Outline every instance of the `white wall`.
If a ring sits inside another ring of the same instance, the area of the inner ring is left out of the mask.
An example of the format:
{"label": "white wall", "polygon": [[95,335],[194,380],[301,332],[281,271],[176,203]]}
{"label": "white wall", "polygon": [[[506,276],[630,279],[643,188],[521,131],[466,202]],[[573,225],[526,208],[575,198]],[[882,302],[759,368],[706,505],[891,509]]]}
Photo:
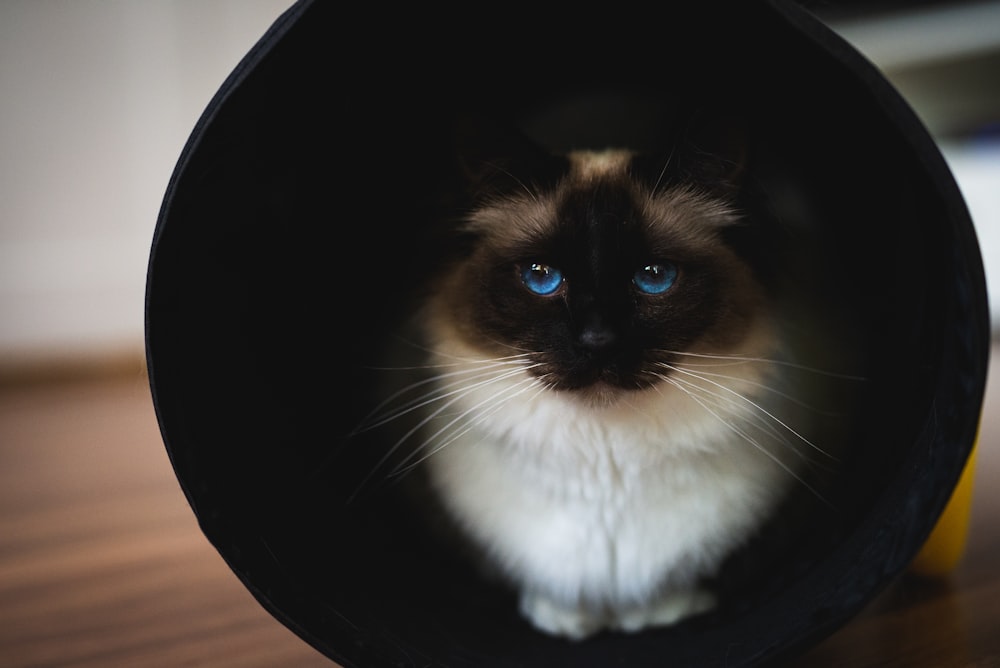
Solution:
{"label": "white wall", "polygon": [[0,4],[0,360],[107,353],[124,348],[142,350],[143,296],[147,256],[159,206],[176,160],[199,115],[226,76],[291,0],[3,0]]}
{"label": "white wall", "polygon": [[[148,251],[161,199],[177,158],[200,113],[233,67],[292,0],[0,0],[0,361],[102,354],[124,350],[142,351],[143,295]],[[1000,152],[985,161],[956,148],[948,153],[976,216],[989,266],[1000,268],[1000,187],[996,187]],[[893,25],[843,25],[843,33],[876,61],[884,60],[890,77],[905,74],[915,57],[878,49],[901,28]],[[925,32],[898,45],[937,44],[927,35],[955,34],[954,22],[935,15],[917,27]],[[952,39],[950,58],[962,57],[963,44],[982,49],[996,48],[1000,30],[976,31],[981,40]],[[965,17],[966,25],[997,25],[999,3],[991,2],[976,9],[988,14]],[[936,95],[912,86],[907,94],[929,114]]]}

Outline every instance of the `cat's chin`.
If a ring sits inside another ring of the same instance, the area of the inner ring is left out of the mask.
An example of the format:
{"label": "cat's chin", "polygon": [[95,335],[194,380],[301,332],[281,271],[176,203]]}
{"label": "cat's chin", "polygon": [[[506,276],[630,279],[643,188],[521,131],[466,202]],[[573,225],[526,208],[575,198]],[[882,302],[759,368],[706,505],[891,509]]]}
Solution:
{"label": "cat's chin", "polygon": [[561,390],[561,392],[575,401],[588,406],[599,407],[609,407],[614,406],[640,393],[651,391],[649,386],[638,387],[630,386],[624,386],[600,380],[584,386]]}

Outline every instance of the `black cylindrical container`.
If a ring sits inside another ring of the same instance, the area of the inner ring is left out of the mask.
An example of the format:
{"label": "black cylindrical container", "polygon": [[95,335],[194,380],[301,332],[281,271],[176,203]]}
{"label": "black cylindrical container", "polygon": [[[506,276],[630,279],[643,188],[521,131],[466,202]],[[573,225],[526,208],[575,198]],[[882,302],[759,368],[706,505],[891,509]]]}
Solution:
{"label": "black cylindrical container", "polygon": [[[984,274],[972,224],[952,177],[924,128],[876,69],[795,3],[772,0],[676,10],[654,17],[603,6],[547,18],[496,6],[509,15],[379,13],[330,2],[300,1],[279,19],[224,84],[196,126],[167,189],[150,258],[146,309],[148,369],[161,430],[178,478],[208,539],[267,610],[320,651],[347,666],[732,666],[757,664],[797,652],[842,625],[907,566],[934,526],[973,445],[984,387],[989,340]],[[836,526],[803,539],[802,548],[760,578],[739,604],[697,623],[629,635],[604,634],[576,644],[537,634],[518,618],[507,594],[472,576],[452,554],[429,552],[393,510],[361,511],[344,500],[372,468],[364,456],[340,451],[345,439],[375,404],[377,351],[400,327],[408,289],[436,259],[422,242],[421,198],[444,171],[449,120],[459,111],[483,111],[533,121],[553,145],[585,138],[596,143],[609,122],[624,142],[633,127],[656,134],[657,112],[636,98],[677,101],[753,118],[752,130],[768,158],[762,176],[785,191],[784,201],[811,212],[800,261],[828,268],[825,292],[852,321],[867,368],[854,419],[861,426],[846,497],[853,501]]]}

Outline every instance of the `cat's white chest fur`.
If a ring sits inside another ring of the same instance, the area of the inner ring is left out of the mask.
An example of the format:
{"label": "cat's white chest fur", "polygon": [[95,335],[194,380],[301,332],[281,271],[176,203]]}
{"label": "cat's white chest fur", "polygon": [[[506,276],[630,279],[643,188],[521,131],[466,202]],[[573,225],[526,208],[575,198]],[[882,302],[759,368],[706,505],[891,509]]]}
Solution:
{"label": "cat's white chest fur", "polygon": [[708,410],[669,385],[631,393],[610,405],[585,403],[565,393],[524,389],[523,379],[516,376],[464,394],[454,408],[475,416],[427,461],[431,477],[445,504],[464,528],[520,588],[522,612],[539,627],[556,634],[579,638],[602,628],[635,630],[651,625],[671,623],[711,607],[711,598],[697,587],[699,579],[715,572],[723,558],[757,528],[792,479],[788,471],[747,440],[741,423],[749,418],[751,405],[720,412]]}

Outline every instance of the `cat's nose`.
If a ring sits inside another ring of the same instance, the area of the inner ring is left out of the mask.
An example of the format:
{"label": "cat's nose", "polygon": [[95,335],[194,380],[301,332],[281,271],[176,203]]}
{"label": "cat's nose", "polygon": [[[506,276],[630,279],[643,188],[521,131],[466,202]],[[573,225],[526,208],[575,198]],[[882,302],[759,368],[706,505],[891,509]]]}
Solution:
{"label": "cat's nose", "polygon": [[606,350],[614,345],[617,341],[617,337],[614,331],[609,327],[599,322],[592,322],[582,329],[579,335],[578,340],[581,346],[586,349],[594,352]]}

